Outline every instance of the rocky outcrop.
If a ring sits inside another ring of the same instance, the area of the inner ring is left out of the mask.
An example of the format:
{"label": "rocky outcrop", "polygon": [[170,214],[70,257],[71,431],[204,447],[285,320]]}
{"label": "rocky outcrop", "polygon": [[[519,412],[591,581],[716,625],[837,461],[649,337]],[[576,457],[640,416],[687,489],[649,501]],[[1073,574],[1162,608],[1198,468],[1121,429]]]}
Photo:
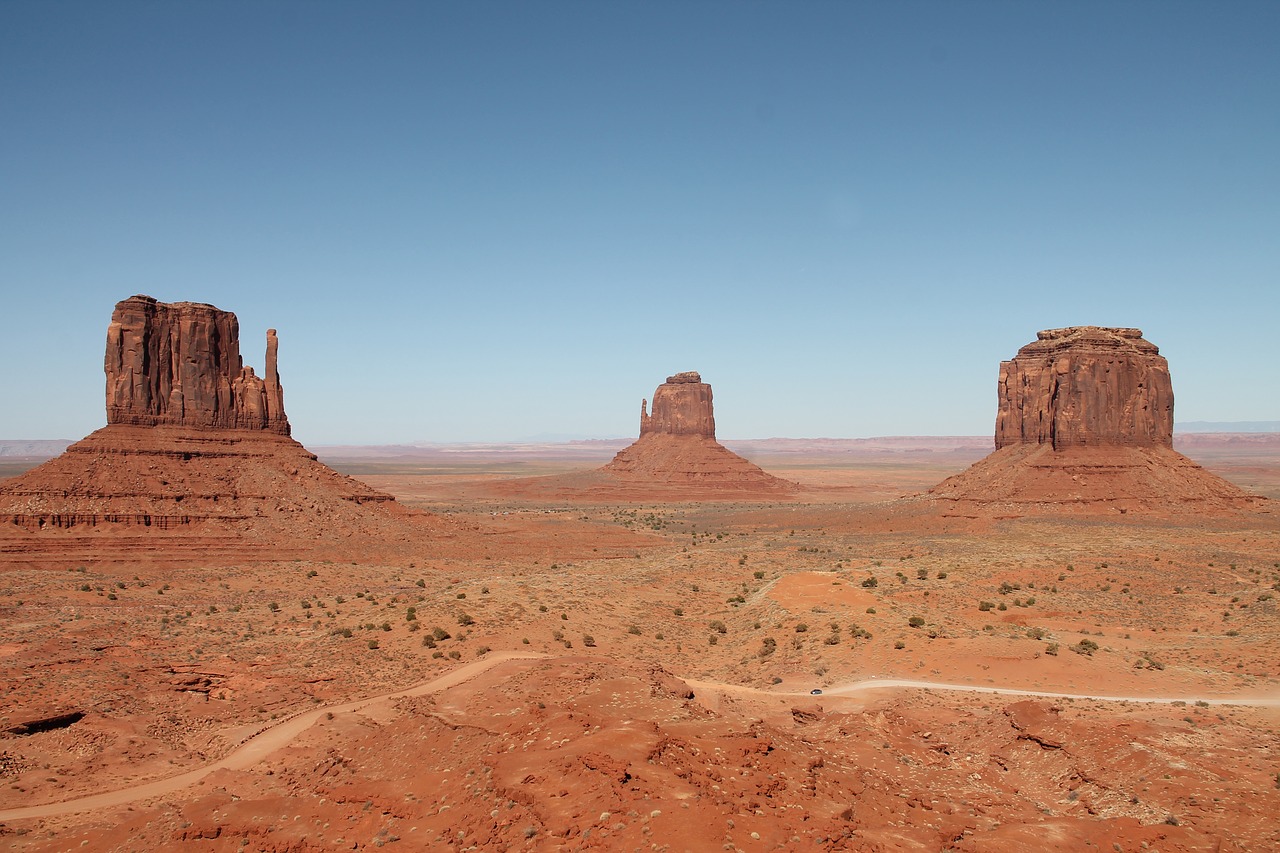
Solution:
{"label": "rocky outcrop", "polygon": [[715,439],[715,426],[711,385],[702,382],[699,372],[688,371],[667,377],[666,382],[655,390],[653,398],[652,415],[646,412],[647,401],[642,401],[640,428],[640,436],[655,433],[673,435],[696,435]]}
{"label": "rocky outcrop", "polygon": [[963,512],[992,510],[1016,515],[1047,510],[1079,513],[1231,509],[1267,503],[1211,473],[1172,449],[1173,396],[1168,363],[1138,329],[1085,326],[1043,331],[1011,360],[1001,363],[998,384],[999,404],[993,453],[929,491],[927,498],[964,505]]}
{"label": "rocky outcrop", "polygon": [[427,531],[417,523],[427,517],[397,507],[392,497],[330,469],[290,436],[277,365],[278,340],[274,330],[268,331],[265,376],[259,377],[241,363],[236,315],[201,303],[166,304],[145,296],[134,296],[117,304],[107,334],[105,362],[108,423],[55,458],[0,485],[0,535],[35,537],[5,548],[48,549],[47,533],[123,530],[223,536],[223,540],[289,549],[302,542],[345,540],[357,531],[407,539]]}
{"label": "rocky outcrop", "polygon": [[1145,340],[1140,329],[1085,326],[1040,331],[1036,341],[1021,348],[1012,360],[1001,363],[998,387],[999,403],[995,439],[997,448],[1021,444],[1049,444],[1055,449],[1097,446],[1172,447],[1173,395],[1168,365],[1156,346]]}
{"label": "rocky outcrop", "polygon": [[278,340],[274,329],[267,331],[266,374],[261,378],[241,362],[238,322],[234,314],[203,303],[164,303],[148,296],[136,295],[117,304],[108,328],[105,361],[108,424],[151,426],[170,425],[196,428],[269,430],[286,436],[290,433],[277,366]]}
{"label": "rocky outcrop", "polygon": [[796,490],[796,484],[770,475],[754,464],[732,452],[716,441],[712,389],[697,372],[689,371],[670,376],[653,394],[652,415],[647,410],[647,401],[642,403],[640,433],[636,442],[621,451],[601,471],[610,477],[612,485],[646,489],[662,486],[674,487],[678,492],[697,488],[711,494],[727,491],[738,493],[758,492],[774,494]]}

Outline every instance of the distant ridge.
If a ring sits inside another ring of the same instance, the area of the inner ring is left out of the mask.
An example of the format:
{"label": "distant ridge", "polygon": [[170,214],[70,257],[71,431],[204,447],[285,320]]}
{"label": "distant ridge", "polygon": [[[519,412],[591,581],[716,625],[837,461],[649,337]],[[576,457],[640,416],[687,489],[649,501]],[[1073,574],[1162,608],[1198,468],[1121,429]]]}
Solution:
{"label": "distant ridge", "polygon": [[1280,432],[1280,421],[1211,422],[1207,421],[1175,422],[1174,432],[1193,433],[1259,433]]}

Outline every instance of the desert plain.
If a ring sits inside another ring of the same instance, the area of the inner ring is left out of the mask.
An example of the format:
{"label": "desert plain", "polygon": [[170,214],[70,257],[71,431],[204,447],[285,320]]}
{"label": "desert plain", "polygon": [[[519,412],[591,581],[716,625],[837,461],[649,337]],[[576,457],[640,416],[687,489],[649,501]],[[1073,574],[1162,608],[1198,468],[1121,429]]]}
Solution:
{"label": "desert plain", "polygon": [[1177,449],[1263,500],[1235,509],[1048,509],[1034,513],[942,505],[919,495],[991,451],[990,438],[725,443],[796,489],[779,495],[592,487],[592,473],[626,443],[435,448],[313,448],[328,465],[394,497],[405,525],[363,527],[356,516],[330,515],[261,533],[107,525],[6,533],[0,544],[0,846],[15,850],[893,850],[1265,850],[1280,847],[1280,514],[1280,436],[1179,435]]}

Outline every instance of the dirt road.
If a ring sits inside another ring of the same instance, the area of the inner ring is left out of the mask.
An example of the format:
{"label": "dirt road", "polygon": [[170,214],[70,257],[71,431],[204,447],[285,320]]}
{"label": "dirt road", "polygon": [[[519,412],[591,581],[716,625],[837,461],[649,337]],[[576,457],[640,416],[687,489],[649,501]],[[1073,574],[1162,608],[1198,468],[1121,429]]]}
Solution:
{"label": "dirt road", "polygon": [[[254,765],[276,750],[286,745],[325,715],[357,712],[404,697],[421,696],[454,687],[490,669],[508,662],[546,659],[546,655],[515,651],[496,652],[436,678],[407,689],[338,705],[310,709],[254,735],[222,759],[200,768],[174,776],[122,789],[66,801],[0,811],[0,822],[58,816],[126,804],[175,792],[191,785],[218,769],[244,769]],[[1267,707],[1280,707],[1280,698],[1250,697],[1224,698],[1127,696],[1091,695],[898,679],[870,679],[824,689],[823,695],[839,697],[879,689],[921,689],[999,694],[1017,696],[1157,704],[1175,703]],[[748,693],[771,697],[808,696],[807,692],[790,693],[721,683],[685,679],[696,690],[708,690],[723,693]]]}

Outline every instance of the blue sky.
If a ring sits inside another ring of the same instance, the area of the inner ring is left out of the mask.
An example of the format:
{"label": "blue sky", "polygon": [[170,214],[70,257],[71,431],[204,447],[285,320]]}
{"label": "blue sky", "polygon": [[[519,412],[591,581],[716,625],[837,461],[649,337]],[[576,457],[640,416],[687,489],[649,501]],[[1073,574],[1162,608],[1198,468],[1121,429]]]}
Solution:
{"label": "blue sky", "polygon": [[311,444],[509,440],[539,435],[626,436],[637,431],[639,402],[670,373],[696,368],[714,387],[721,438],[991,433],[997,368],[1042,328],[1086,324],[1139,326],[1171,361],[1179,420],[1280,420],[1280,4],[1272,2],[775,2],[4,2],[0,19],[0,438],[77,438],[104,424],[102,349],[112,305],[133,294],[211,303],[239,314],[245,362],[262,369],[265,328],[278,327],[287,408],[297,438]]}

